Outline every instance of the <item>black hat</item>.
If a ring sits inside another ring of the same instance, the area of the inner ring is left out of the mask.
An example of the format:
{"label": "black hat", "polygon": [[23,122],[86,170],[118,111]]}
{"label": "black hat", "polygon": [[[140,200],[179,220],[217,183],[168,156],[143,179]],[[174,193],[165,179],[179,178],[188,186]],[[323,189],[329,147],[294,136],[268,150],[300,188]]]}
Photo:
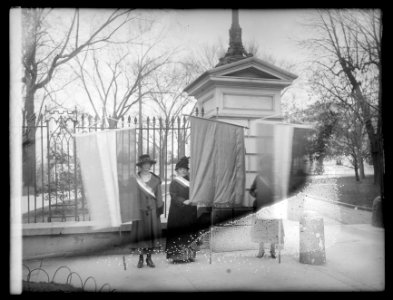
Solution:
{"label": "black hat", "polygon": [[136,165],[140,167],[141,166],[145,163],[155,164],[157,162],[154,160],[152,160],[148,154],[144,154],[140,156],[138,161]]}
{"label": "black hat", "polygon": [[180,159],[177,163],[175,167],[175,171],[176,170],[180,168],[184,168],[189,169],[189,165],[188,167],[189,162],[189,158],[185,156],[181,158]]}

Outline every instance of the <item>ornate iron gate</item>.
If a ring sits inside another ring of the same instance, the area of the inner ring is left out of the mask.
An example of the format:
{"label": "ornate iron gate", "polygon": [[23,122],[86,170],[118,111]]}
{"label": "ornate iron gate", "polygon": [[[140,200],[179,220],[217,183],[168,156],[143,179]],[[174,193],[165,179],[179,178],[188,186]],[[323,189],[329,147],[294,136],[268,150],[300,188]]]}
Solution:
{"label": "ornate iron gate", "polygon": [[[33,184],[24,187],[22,203],[23,223],[33,223],[63,221],[86,221],[90,220],[89,210],[84,195],[79,166],[76,156],[74,134],[109,129],[100,119],[74,111],[45,110],[44,114],[38,119],[34,128],[23,126],[23,130],[35,130],[35,160],[31,162],[27,169],[32,172]],[[163,195],[165,203],[165,217],[168,210],[167,202],[170,182],[174,173],[174,165],[179,157],[189,154],[189,143],[190,129],[188,117],[181,117],[166,119],[159,117],[147,117],[141,121],[136,118],[129,117],[120,119],[112,128],[135,127],[137,135],[137,156],[143,153],[148,153],[157,161],[152,170],[163,179]],[[198,115],[197,109],[194,114]]]}

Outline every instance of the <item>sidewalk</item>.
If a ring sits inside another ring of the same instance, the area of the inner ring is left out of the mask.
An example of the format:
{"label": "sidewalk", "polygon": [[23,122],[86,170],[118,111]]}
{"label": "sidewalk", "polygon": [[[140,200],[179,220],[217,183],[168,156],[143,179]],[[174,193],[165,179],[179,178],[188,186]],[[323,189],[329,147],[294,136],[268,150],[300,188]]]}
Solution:
{"label": "sidewalk", "polygon": [[[255,250],[240,251],[212,254],[212,264],[209,264],[209,249],[203,249],[198,253],[196,262],[185,264],[172,264],[166,261],[164,253],[152,256],[157,268],[153,269],[146,267],[140,269],[136,269],[137,255],[130,255],[127,246],[115,250],[89,256],[55,258],[23,262],[31,269],[40,266],[47,271],[51,279],[56,269],[63,265],[80,275],[83,282],[90,276],[94,277],[97,283],[97,290],[106,283],[110,284],[110,288],[120,292],[137,291],[292,291],[379,291],[384,289],[384,230],[367,224],[345,225],[325,223],[325,240],[327,263],[322,266],[300,264],[298,257],[299,233],[298,222],[285,221],[284,225],[286,233],[285,247],[282,253],[282,259],[280,265],[277,259],[271,259],[268,255],[261,259],[255,257]],[[64,269],[58,272],[54,281],[60,283],[65,283],[69,272]],[[43,272],[36,272],[31,276],[31,281],[47,281],[46,277]],[[77,287],[81,286],[81,282],[77,276],[72,276],[72,284]],[[86,283],[86,290],[94,290],[94,285],[92,280]],[[124,269],[123,256],[126,264],[126,270]]]}

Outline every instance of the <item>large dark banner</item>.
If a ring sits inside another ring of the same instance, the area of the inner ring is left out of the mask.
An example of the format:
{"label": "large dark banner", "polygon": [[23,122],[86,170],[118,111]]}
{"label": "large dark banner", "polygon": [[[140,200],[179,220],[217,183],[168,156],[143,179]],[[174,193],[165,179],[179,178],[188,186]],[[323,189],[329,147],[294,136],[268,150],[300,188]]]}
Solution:
{"label": "large dark banner", "polygon": [[209,206],[243,206],[245,199],[245,158],[244,135],[244,129],[239,126],[227,123],[206,119],[191,117],[191,156],[190,163],[191,167],[190,178],[190,198],[193,203]]}

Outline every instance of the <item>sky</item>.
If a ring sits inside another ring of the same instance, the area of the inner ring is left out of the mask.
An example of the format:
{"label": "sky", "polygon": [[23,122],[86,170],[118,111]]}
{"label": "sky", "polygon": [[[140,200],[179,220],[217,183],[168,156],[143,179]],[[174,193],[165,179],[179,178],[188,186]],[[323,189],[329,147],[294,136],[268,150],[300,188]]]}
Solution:
{"label": "sky", "polygon": [[[307,34],[305,28],[301,24],[312,11],[295,9],[293,10],[266,10],[254,9],[252,10],[239,10],[239,22],[242,29],[242,35],[243,43],[249,41],[254,40],[260,45],[260,51],[270,53],[282,59],[294,61],[303,61],[306,55],[296,44],[299,39],[306,38]],[[212,44],[219,39],[222,39],[227,46],[229,39],[229,29],[231,25],[231,10],[177,10],[172,12],[173,17],[172,22],[173,26],[179,25],[178,32],[174,32],[174,35],[182,35],[183,40],[190,45],[195,45],[203,43],[207,43]]]}
{"label": "sky", "polygon": [[[294,64],[294,70],[290,70],[299,76],[289,93],[283,96],[283,101],[291,101],[298,107],[304,107],[315,100],[310,97],[306,89],[306,79],[303,73],[312,54],[299,46],[299,41],[312,37],[312,33],[304,24],[315,12],[315,10],[307,9],[251,9],[245,10],[239,9],[239,23],[242,30],[242,40],[244,45],[253,40],[259,47],[259,53],[272,55],[279,60],[285,61]],[[206,44],[212,44],[221,39],[227,48],[229,41],[229,31],[231,24],[232,13],[230,9],[222,9],[200,10],[197,9],[193,10],[180,10],[170,11],[167,15],[168,21],[173,29],[170,34],[190,49],[199,45]]]}
{"label": "sky", "polygon": [[[272,55],[277,59],[296,64],[294,73],[298,75],[297,86],[292,87],[290,98],[301,105],[307,102],[308,95],[299,83],[303,82],[302,71],[309,54],[298,46],[298,41],[312,36],[302,24],[313,12],[313,10],[296,9],[276,10],[263,10],[259,9],[245,10],[239,9],[239,22],[242,29],[242,39],[244,44],[254,40],[259,47],[259,52],[265,54]],[[229,41],[229,31],[231,24],[232,13],[230,9],[190,10],[173,10],[164,9],[160,10],[137,10],[136,13],[143,17],[148,17],[157,21],[156,29],[165,32],[164,48],[178,47],[182,49],[182,53],[186,54],[190,51],[197,49],[203,45],[215,45],[220,39],[227,49]],[[107,10],[84,9],[81,15],[86,25],[84,29],[86,34],[91,31],[95,24],[99,24],[111,11]],[[64,96],[59,97],[69,101],[74,101],[82,106],[89,107],[85,94],[73,90],[64,92]],[[61,32],[74,12],[72,10],[54,9],[59,17],[56,26]],[[127,29],[121,33],[123,37],[127,36]]]}

